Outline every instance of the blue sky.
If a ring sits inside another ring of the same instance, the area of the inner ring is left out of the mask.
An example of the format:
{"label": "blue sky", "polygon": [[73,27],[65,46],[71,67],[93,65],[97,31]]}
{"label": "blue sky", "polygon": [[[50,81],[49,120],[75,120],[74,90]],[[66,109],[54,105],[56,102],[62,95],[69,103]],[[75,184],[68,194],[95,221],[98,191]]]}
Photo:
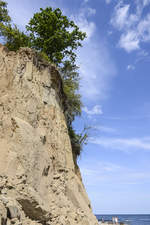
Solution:
{"label": "blue sky", "polygon": [[51,6],[54,7],[60,7],[64,13],[76,22],[80,29],[87,32],[87,38],[83,43],[83,48],[78,51],[78,57],[77,62],[80,67],[81,82],[80,89],[84,106],[81,118],[78,117],[74,125],[77,130],[81,130],[84,124],[93,127],[89,132],[90,136],[88,145],[85,146],[79,161],[84,183],[93,207],[94,212],[99,214],[110,213],[150,213],[150,111],[150,55],[149,51],[150,47],[150,0],[56,0],[8,0],[8,7],[15,23],[22,29],[35,12],[41,7]]}

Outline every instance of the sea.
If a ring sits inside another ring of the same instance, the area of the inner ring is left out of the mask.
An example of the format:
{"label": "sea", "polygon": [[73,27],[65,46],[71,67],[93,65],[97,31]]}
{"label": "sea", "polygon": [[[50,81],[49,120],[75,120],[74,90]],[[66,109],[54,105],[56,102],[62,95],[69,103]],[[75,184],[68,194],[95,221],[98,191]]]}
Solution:
{"label": "sea", "polygon": [[122,215],[118,214],[120,215],[116,215],[112,214],[114,215],[96,215],[97,219],[100,220],[103,218],[105,222],[107,220],[112,220],[112,217],[118,217],[119,222],[125,222],[130,225],[150,225],[150,214],[146,214],[142,215],[144,214],[140,215],[141,214],[131,215],[132,214],[128,215],[126,214]]}

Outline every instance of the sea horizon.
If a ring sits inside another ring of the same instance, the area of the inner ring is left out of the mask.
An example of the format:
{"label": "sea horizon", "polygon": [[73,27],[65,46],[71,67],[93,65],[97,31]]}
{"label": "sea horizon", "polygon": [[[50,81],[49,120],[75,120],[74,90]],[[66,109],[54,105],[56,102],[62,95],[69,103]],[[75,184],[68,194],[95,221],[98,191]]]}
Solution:
{"label": "sea horizon", "polygon": [[134,225],[150,225],[150,214],[95,214],[95,215],[100,222],[103,218],[104,221],[108,221],[112,220],[113,215],[114,216],[118,217],[119,222],[124,222],[125,224]]}
{"label": "sea horizon", "polygon": [[150,213],[105,213],[101,214],[95,213],[97,214],[93,213],[96,215],[150,215]]}

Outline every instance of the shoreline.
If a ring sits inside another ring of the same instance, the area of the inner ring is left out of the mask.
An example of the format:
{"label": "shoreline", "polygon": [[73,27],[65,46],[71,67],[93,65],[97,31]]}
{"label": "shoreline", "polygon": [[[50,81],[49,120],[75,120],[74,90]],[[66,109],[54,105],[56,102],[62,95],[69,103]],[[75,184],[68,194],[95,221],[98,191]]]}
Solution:
{"label": "shoreline", "polygon": [[114,223],[110,221],[103,222],[99,221],[98,220],[99,224],[100,225],[129,225],[126,223],[122,222]]}

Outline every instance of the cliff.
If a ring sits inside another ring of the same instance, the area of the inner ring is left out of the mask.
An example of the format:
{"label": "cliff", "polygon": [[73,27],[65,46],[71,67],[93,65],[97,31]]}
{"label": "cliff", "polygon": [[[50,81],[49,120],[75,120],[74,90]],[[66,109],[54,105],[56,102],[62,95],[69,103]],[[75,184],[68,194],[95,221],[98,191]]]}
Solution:
{"label": "cliff", "polygon": [[46,225],[97,225],[98,223],[92,212],[89,200],[79,175],[75,172],[75,168],[70,141],[63,112],[64,98],[62,87],[62,82],[59,74],[55,67],[46,63],[38,57],[38,55],[31,50],[26,48],[21,48],[17,53],[9,51],[0,44],[0,219],[1,225],[8,225],[12,224],[21,225],[35,225],[39,224]]}

